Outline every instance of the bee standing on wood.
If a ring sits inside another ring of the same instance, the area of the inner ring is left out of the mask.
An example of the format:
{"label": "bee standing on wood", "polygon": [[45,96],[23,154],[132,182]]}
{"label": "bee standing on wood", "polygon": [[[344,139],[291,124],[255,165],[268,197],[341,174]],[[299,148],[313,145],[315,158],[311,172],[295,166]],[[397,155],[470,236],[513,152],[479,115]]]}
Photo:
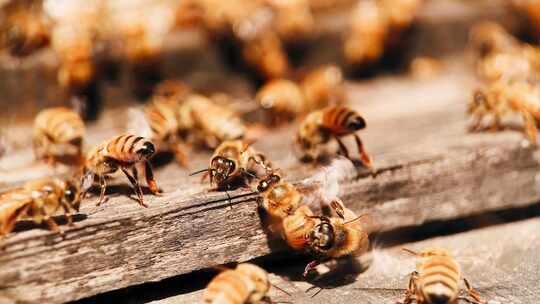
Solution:
{"label": "bee standing on wood", "polygon": [[82,151],[83,140],[85,133],[85,126],[80,116],[75,112],[67,108],[61,107],[44,109],[37,115],[34,122],[33,141],[33,145],[35,157],[39,160],[44,159],[50,164],[54,164],[58,161],[68,161],[77,165],[82,165],[84,158]]}
{"label": "bee standing on wood", "polygon": [[191,174],[192,175],[204,172],[203,178],[210,177],[210,184],[216,183],[217,189],[226,190],[230,188],[238,182],[246,184],[248,179],[259,174],[259,168],[267,172],[271,171],[271,164],[262,153],[257,152],[250,144],[240,140],[225,141],[215,149],[208,168],[203,170],[198,171]]}
{"label": "bee standing on wood", "polygon": [[69,224],[72,224],[72,211],[78,212],[81,199],[81,193],[79,184],[54,178],[44,178],[25,183],[23,187],[4,193],[0,194],[0,237],[7,235],[12,231],[17,220],[24,219],[31,219],[38,224],[45,222],[51,231],[58,231],[58,226],[51,216],[55,214],[60,208],[63,209]]}
{"label": "bee standing on wood", "polygon": [[333,201],[331,205],[339,216],[335,217],[316,216],[317,223],[311,231],[306,235],[307,249],[320,258],[308,264],[305,269],[304,276],[323,260],[343,257],[348,256],[357,257],[367,252],[369,248],[369,244],[368,231],[371,229],[372,223],[371,217],[367,214],[358,216],[352,211],[344,207],[340,201]]}
{"label": "bee standing on wood", "polygon": [[487,115],[492,115],[493,118],[491,126],[491,130],[498,131],[501,127],[501,120],[503,116],[509,113],[515,113],[520,115],[523,119],[525,126],[525,132],[532,144],[536,144],[537,129],[540,119],[540,91],[535,86],[525,82],[505,83],[507,82],[496,82],[486,88],[476,90],[470,100],[468,108],[468,113],[472,116],[474,120],[471,126],[472,131],[478,130],[481,126],[483,118]]}
{"label": "bee standing on wood", "polygon": [[238,264],[235,270],[226,270],[218,274],[209,284],[205,290],[203,296],[203,303],[212,304],[255,304],[272,303],[267,295],[271,287],[268,275],[263,269],[253,264],[248,263]]}
{"label": "bee standing on wood", "polygon": [[366,123],[363,117],[355,111],[347,107],[337,106],[332,106],[310,113],[303,121],[300,125],[297,135],[296,142],[303,153],[302,158],[305,160],[316,160],[323,156],[321,150],[321,146],[327,143],[333,138],[338,142],[341,153],[346,157],[350,158],[347,148],[342,142],[340,138],[347,135],[353,135],[357,145],[361,160],[368,169],[373,170],[373,167],[371,159],[365,150],[362,142],[359,136],[355,132],[365,128]]}
{"label": "bee standing on wood", "polygon": [[[148,207],[143,200],[143,193],[138,181],[138,171],[136,167],[137,163],[144,163],[144,171],[147,184],[153,194],[158,195],[160,191],[154,178],[151,166],[148,159],[154,154],[155,150],[154,144],[149,140],[143,137],[128,134],[124,134],[112,138],[96,146],[88,153],[85,169],[86,172],[83,178],[83,191],[85,192],[91,185],[94,179],[94,175],[98,176],[101,189],[98,205],[104,202],[105,198],[106,183],[105,176],[113,173],[120,169],[127,177],[135,190],[137,194],[139,204],[144,207]],[[127,170],[131,168],[131,173]]]}
{"label": "bee standing on wood", "polygon": [[418,253],[404,248],[404,250],[418,257],[416,269],[410,276],[409,285],[404,299],[402,304],[407,304],[412,303],[415,299],[417,304],[457,304],[458,299],[463,299],[475,304],[485,304],[486,302],[481,299],[477,291],[473,289],[467,280],[463,278],[464,283],[470,298],[459,297],[459,281],[462,280],[460,266],[446,249],[440,248],[427,248]]}
{"label": "bee standing on wood", "polygon": [[225,106],[217,104],[210,99],[200,95],[190,95],[180,106],[178,112],[178,119],[180,131],[187,141],[194,141],[197,143],[202,143],[211,148],[217,147],[223,141],[240,139],[244,137],[246,131],[246,127],[242,121],[233,110]]}

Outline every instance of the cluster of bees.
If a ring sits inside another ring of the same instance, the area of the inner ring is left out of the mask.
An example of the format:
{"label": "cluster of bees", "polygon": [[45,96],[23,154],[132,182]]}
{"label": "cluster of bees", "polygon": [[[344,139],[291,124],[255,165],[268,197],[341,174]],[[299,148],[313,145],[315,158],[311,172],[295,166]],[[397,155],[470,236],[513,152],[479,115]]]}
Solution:
{"label": "cluster of bees", "polygon": [[470,35],[472,48],[475,52],[476,58],[476,73],[481,82],[481,86],[473,91],[468,107],[468,112],[473,118],[470,130],[475,131],[485,127],[485,118],[490,118],[489,127],[492,131],[500,130],[505,126],[502,120],[510,114],[517,114],[524,120],[524,130],[530,142],[536,144],[537,128],[540,118],[540,92],[538,88],[540,72],[540,48],[520,41],[509,33],[499,24],[492,22],[483,22],[472,29]]}

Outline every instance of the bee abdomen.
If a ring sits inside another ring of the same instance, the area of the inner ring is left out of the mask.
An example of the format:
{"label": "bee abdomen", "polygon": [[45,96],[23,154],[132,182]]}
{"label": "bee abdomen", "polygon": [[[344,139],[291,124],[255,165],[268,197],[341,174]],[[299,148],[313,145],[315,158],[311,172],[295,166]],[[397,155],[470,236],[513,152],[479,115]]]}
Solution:
{"label": "bee abdomen", "polygon": [[458,283],[460,278],[460,275],[458,266],[454,261],[447,258],[435,257],[428,260],[423,266],[420,272],[420,276],[423,294],[425,294],[426,298],[432,300],[430,303],[442,303],[440,301],[453,299],[457,296],[459,289]]}
{"label": "bee abdomen", "polygon": [[212,280],[205,291],[204,296],[203,294],[204,303],[213,304],[241,304],[246,303],[249,295],[249,290],[247,285],[246,287],[245,278],[240,274],[232,270],[228,270],[221,273]]}
{"label": "bee abdomen", "polygon": [[166,138],[170,134],[176,131],[178,127],[175,120],[174,114],[171,109],[171,113],[166,113],[167,109],[161,109],[155,106],[149,106],[146,111],[146,116],[151,130],[154,138],[162,140]]}
{"label": "bee abdomen", "polygon": [[322,121],[323,127],[328,129],[332,131],[335,135],[342,135],[349,134],[366,127],[365,120],[355,111],[351,109],[346,107],[335,106],[333,107],[329,107],[323,110],[323,117]]}
{"label": "bee abdomen", "polygon": [[108,156],[124,162],[134,162],[139,160],[139,156],[135,152],[145,143],[149,141],[143,137],[133,135],[129,134],[124,134],[114,138],[107,144],[107,148]]}
{"label": "bee abdomen", "polygon": [[84,123],[78,114],[67,108],[54,108],[52,109],[45,110],[36,117],[35,127],[45,133],[56,142],[61,143],[70,142],[83,137],[84,133]]}

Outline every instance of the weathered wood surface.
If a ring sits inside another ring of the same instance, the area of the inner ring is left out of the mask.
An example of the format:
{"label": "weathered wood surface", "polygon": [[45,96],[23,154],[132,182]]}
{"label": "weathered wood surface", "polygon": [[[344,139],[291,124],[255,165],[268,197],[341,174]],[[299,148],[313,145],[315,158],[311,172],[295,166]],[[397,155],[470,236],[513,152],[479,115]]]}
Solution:
{"label": "weathered wood surface", "polygon": [[[165,192],[164,197],[145,196],[151,208],[143,209],[119,192],[126,192],[123,179],[119,179],[110,201],[96,208],[91,201],[84,205],[75,228],[66,227],[64,236],[26,225],[3,241],[0,253],[0,295],[21,302],[58,303],[81,298],[128,286],[155,281],[215,265],[235,261],[243,261],[286,249],[279,241],[270,241],[263,231],[253,195],[238,197],[242,192],[231,192],[232,203],[224,193],[206,192],[207,186],[199,183],[199,178],[189,178],[186,170],[181,170],[173,163],[158,170],[157,177]],[[347,205],[359,212],[369,211],[376,220],[376,228],[384,231],[436,220],[450,219],[484,212],[530,205],[540,199],[538,172],[539,166],[535,150],[527,146],[520,133],[509,131],[498,134],[466,134],[465,103],[473,81],[461,65],[455,66],[448,63],[446,72],[438,79],[420,82],[401,76],[348,85],[351,105],[365,113],[369,128],[361,134],[379,172],[377,178],[344,176],[339,193]],[[265,152],[289,178],[301,182],[321,170],[299,165],[294,159],[288,141],[292,139],[292,128],[285,128],[275,132],[264,134],[256,147]],[[204,166],[205,154],[195,156],[193,169]],[[110,129],[91,138],[95,142],[114,130]],[[11,183],[12,169],[2,175]],[[89,132],[104,128],[98,125]],[[25,172],[23,167],[15,175]]]}
{"label": "weathered wood surface", "polygon": [[[537,291],[539,276],[539,262],[540,238],[537,232],[540,228],[540,219],[536,218],[513,223],[495,226],[417,242],[413,242],[393,247],[375,250],[369,255],[360,260],[369,266],[365,272],[358,274],[345,271],[326,276],[314,285],[301,279],[299,275],[303,271],[304,261],[298,261],[282,265],[265,265],[271,272],[270,279],[272,284],[291,293],[290,297],[274,289],[269,292],[273,301],[287,301],[297,304],[339,304],[346,303],[393,304],[403,299],[408,280],[408,276],[415,266],[415,259],[399,249],[403,247],[418,250],[433,246],[439,246],[449,249],[460,264],[463,274],[490,304],[515,303],[538,303]],[[152,298],[156,295],[138,293],[137,289],[123,299],[132,303],[175,304],[190,303],[199,303],[202,296],[202,290],[180,292],[176,295],[172,292],[164,299]],[[189,286],[193,276],[187,276],[169,284],[175,284],[177,291],[182,291],[185,285]],[[203,287],[211,278],[212,274],[197,277]],[[320,287],[325,288],[314,297]]]}

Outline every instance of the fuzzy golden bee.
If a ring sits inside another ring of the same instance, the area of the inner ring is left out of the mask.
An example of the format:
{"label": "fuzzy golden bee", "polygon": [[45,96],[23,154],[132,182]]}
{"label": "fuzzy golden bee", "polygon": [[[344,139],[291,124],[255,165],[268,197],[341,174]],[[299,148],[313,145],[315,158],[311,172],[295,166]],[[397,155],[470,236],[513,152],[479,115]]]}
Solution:
{"label": "fuzzy golden bee", "polygon": [[328,106],[335,106],[344,105],[346,96],[345,91],[345,82],[342,71],[338,65],[330,64],[318,67],[308,72],[300,83],[301,88],[306,100],[305,112],[321,109]]}
{"label": "fuzzy golden bee", "polygon": [[369,240],[368,233],[372,226],[372,221],[370,215],[366,214],[358,216],[351,210],[343,206],[341,202],[337,201],[333,201],[331,205],[336,211],[338,216],[329,217],[325,216],[315,216],[318,220],[316,226],[306,235],[307,249],[319,258],[308,264],[305,269],[304,276],[312,269],[322,261],[329,259],[340,258],[346,256],[359,256],[367,252],[369,248]]}
{"label": "fuzzy golden bee", "polygon": [[361,160],[366,167],[373,171],[372,160],[365,150],[362,141],[356,132],[366,127],[366,122],[360,114],[350,108],[341,106],[333,106],[318,110],[307,115],[300,125],[297,135],[296,142],[302,153],[301,158],[305,160],[316,160],[323,156],[325,156],[321,146],[327,143],[333,138],[338,142],[340,151],[345,157],[350,158],[347,148],[343,143],[340,138],[347,135],[353,135],[357,145]]}
{"label": "fuzzy golden bee", "polygon": [[496,82],[484,88],[478,89],[472,94],[468,107],[468,113],[474,118],[470,128],[473,132],[481,128],[483,120],[486,116],[492,116],[491,128],[494,132],[501,128],[501,121],[504,116],[508,114],[515,114],[519,115],[523,118],[525,131],[531,143],[536,143],[538,122],[540,121],[540,90],[533,85],[526,82],[517,82],[513,83],[501,82]]}
{"label": "fuzzy golden bee", "polygon": [[280,232],[282,229],[282,222],[286,217],[291,215],[301,206],[303,199],[302,194],[297,190],[295,186],[290,183],[276,174],[272,173],[260,181],[257,186],[257,190],[261,196],[260,202],[269,217],[269,229],[273,232]]}
{"label": "fuzzy golden bee", "polygon": [[45,160],[52,165],[58,162],[65,162],[72,163],[76,165],[82,165],[84,158],[82,150],[83,140],[85,133],[85,126],[80,116],[75,112],[70,109],[62,107],[56,107],[43,110],[37,115],[34,122],[33,139],[33,146],[36,159],[41,160]]}
{"label": "fuzzy golden bee", "polygon": [[306,205],[302,205],[294,211],[294,213],[285,217],[282,222],[282,237],[292,249],[301,251],[308,250],[308,244],[307,237],[311,232],[320,222],[318,218],[314,216],[314,214],[310,208]]}
{"label": "fuzzy golden bee", "polygon": [[222,142],[228,140],[235,140],[243,138],[246,131],[246,127],[242,121],[233,110],[226,106],[217,104],[207,97],[200,95],[190,95],[180,106],[178,110],[178,120],[180,132],[188,142],[193,142],[204,145],[211,148],[215,148]]}
{"label": "fuzzy golden bee", "polygon": [[21,3],[20,6],[16,1],[3,6],[0,10],[0,50],[4,46],[11,55],[19,57],[27,56],[42,48],[46,47],[50,42],[50,21],[43,13],[40,7],[34,4],[29,7]]}
{"label": "fuzzy golden bee", "polygon": [[447,249],[435,247],[433,248],[427,248],[418,253],[408,249],[404,250],[418,257],[416,269],[410,276],[408,288],[402,304],[411,304],[414,300],[419,304],[457,304],[459,299],[463,299],[470,303],[479,304],[487,303],[481,299],[479,293],[471,287],[470,283],[464,278],[463,279],[467,291],[470,298],[459,297],[459,293],[460,289],[459,284],[462,278],[460,267]]}
{"label": "fuzzy golden bee", "polygon": [[[93,182],[95,175],[98,177],[101,189],[98,205],[104,202],[105,198],[106,183],[105,176],[109,175],[115,172],[119,169],[124,173],[137,193],[138,201],[141,206],[147,207],[143,199],[143,193],[138,181],[138,171],[136,167],[138,163],[144,163],[144,172],[147,184],[150,190],[154,195],[158,195],[160,191],[154,178],[151,166],[149,160],[155,152],[155,146],[151,141],[143,137],[128,134],[124,134],[111,138],[96,146],[88,153],[85,168],[85,174],[83,177],[83,191],[86,192]],[[131,169],[131,173],[127,170]]]}
{"label": "fuzzy golden bee", "polygon": [[238,264],[235,270],[226,270],[220,273],[209,283],[204,292],[203,297],[203,303],[212,304],[253,304],[272,303],[267,296],[271,286],[268,275],[263,269],[253,264],[248,263]]}
{"label": "fuzzy golden bee", "polygon": [[256,102],[259,104],[264,111],[266,120],[272,125],[277,125],[283,122],[289,122],[305,112],[305,98],[300,86],[293,81],[285,79],[275,79],[268,82],[260,88],[255,97]]}
{"label": "fuzzy golden bee", "polygon": [[21,188],[15,189],[0,195],[0,237],[7,235],[12,231],[17,220],[26,219],[30,219],[39,224],[45,222],[51,231],[58,231],[59,229],[57,224],[51,216],[55,215],[57,211],[63,210],[66,216],[68,223],[72,224],[72,212],[78,212],[81,199],[81,190],[79,184],[71,181],[66,181],[56,178],[44,178],[25,183]]}
{"label": "fuzzy golden bee", "polygon": [[238,183],[242,183],[246,184],[250,177],[259,176],[262,169],[265,173],[271,171],[272,166],[263,154],[257,151],[247,143],[241,140],[235,140],[231,141],[225,141],[216,148],[212,157],[208,168],[192,173],[192,175],[204,172],[203,179],[209,176],[211,185],[216,184],[218,189],[222,190],[226,190]]}

